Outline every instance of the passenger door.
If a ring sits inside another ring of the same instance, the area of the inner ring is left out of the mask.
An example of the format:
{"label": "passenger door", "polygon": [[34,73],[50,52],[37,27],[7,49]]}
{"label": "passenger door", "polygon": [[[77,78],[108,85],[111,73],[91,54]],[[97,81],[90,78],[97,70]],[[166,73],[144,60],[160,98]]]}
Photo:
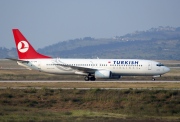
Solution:
{"label": "passenger door", "polygon": [[148,70],[151,70],[152,69],[152,65],[150,61],[148,64]]}
{"label": "passenger door", "polygon": [[38,70],[41,70],[41,62],[40,61],[36,62],[38,63]]}

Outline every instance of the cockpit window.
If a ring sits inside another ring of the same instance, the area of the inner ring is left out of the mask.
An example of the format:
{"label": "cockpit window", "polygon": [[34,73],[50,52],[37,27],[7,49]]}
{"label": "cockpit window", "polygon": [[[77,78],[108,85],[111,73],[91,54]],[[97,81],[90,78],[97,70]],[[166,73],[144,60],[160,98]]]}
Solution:
{"label": "cockpit window", "polygon": [[155,66],[160,66],[158,67],[163,66],[165,65],[160,63]]}

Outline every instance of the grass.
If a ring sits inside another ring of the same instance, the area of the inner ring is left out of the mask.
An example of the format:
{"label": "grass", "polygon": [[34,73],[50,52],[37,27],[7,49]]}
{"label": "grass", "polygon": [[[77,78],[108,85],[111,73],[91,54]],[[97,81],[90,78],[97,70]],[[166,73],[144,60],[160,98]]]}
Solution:
{"label": "grass", "polygon": [[174,121],[179,121],[180,111],[180,103],[179,105],[180,97],[180,91],[176,90],[134,90],[130,89],[124,90],[104,90],[98,89],[84,90],[80,90],[76,89],[68,90],[56,89],[58,90],[44,88],[39,90],[37,89],[30,88],[28,89],[8,89],[0,90],[0,121],[56,121],[91,121],[89,120],[106,121],[135,120],[139,121],[143,120]]}
{"label": "grass", "polygon": [[11,88],[19,87],[22,88],[22,87],[29,88],[54,88],[58,89],[65,88],[123,88],[127,89],[131,88],[136,89],[163,89],[180,89],[180,83],[178,82],[137,82],[133,83],[129,82],[95,82],[91,83],[93,82],[0,82],[0,87]]}

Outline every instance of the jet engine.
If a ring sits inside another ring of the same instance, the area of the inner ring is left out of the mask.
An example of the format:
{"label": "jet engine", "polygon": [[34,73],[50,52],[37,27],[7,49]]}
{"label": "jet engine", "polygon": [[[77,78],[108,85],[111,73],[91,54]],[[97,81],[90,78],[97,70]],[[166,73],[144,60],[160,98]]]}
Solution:
{"label": "jet engine", "polygon": [[110,78],[111,76],[111,71],[105,70],[99,70],[95,72],[95,78]]}

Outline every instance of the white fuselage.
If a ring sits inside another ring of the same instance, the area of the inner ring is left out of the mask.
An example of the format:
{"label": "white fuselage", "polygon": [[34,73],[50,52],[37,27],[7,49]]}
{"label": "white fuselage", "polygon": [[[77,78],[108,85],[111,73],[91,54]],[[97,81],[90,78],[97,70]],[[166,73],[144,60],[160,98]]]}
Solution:
{"label": "white fuselage", "polygon": [[[55,74],[63,74],[72,75],[76,74],[83,75],[94,74],[94,71],[99,70],[110,70],[113,75],[128,76],[154,76],[161,75],[169,71],[170,69],[162,64],[161,64],[158,62],[149,60],[129,59],[64,59],[56,58],[58,59],[53,58],[55,59],[23,59],[26,61],[30,61],[27,63],[28,62],[21,64],[23,63],[20,64],[26,66],[26,68],[38,70],[44,72]],[[82,68],[83,70],[80,69]]]}

